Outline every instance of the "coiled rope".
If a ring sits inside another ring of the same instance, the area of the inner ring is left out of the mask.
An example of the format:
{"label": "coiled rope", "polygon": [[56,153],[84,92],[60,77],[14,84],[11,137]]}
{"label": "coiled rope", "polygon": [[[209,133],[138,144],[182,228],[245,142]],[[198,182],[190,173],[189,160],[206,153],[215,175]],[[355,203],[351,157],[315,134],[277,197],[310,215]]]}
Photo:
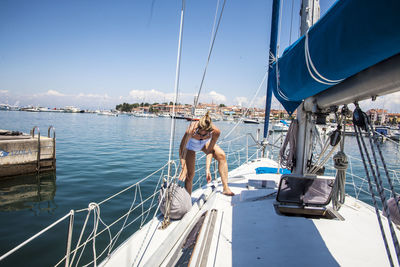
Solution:
{"label": "coiled rope", "polygon": [[342,205],[345,201],[345,193],[346,173],[348,166],[348,161],[347,156],[344,152],[344,146],[346,127],[346,116],[349,110],[346,104],[341,111],[342,115],[339,119],[338,113],[335,113],[336,119],[343,126],[342,137],[340,143],[340,151],[333,157],[334,165],[335,170],[336,168],[336,173],[335,182],[332,191],[332,205],[334,209],[338,211]]}
{"label": "coiled rope", "polygon": [[335,182],[332,191],[332,203],[333,207],[335,210],[339,210],[342,204],[344,204],[345,198],[345,191],[346,175],[346,171],[348,166],[348,162],[346,154],[342,150],[335,154],[333,158],[334,164],[334,168],[336,169],[336,173]]}

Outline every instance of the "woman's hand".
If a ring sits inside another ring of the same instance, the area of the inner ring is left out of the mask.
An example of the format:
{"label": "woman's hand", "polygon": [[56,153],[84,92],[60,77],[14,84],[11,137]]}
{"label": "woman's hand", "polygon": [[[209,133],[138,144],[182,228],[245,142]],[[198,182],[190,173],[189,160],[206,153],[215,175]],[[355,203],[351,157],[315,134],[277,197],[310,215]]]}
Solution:
{"label": "woman's hand", "polygon": [[185,181],[186,179],[186,173],[185,175],[184,170],[181,170],[180,174],[179,175],[179,180],[181,181]]}
{"label": "woman's hand", "polygon": [[184,181],[186,180],[187,176],[187,171],[186,164],[185,160],[181,159],[181,170],[179,176],[179,180]]}
{"label": "woman's hand", "polygon": [[212,175],[211,175],[210,171],[206,171],[206,177],[207,183],[210,183],[212,179]]}

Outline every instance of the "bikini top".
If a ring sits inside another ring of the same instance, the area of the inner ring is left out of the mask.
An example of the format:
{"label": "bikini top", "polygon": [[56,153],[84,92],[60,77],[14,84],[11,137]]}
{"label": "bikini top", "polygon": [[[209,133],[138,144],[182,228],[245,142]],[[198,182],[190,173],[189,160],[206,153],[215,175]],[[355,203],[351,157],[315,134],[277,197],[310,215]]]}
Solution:
{"label": "bikini top", "polygon": [[[210,133],[207,136],[209,137],[205,139],[201,139],[199,140],[194,138],[190,138],[188,142],[187,143],[186,148],[189,150],[196,151],[200,151],[211,138],[212,134],[212,132],[208,132]],[[198,130],[200,129],[196,129],[195,133],[192,135],[198,135]]]}

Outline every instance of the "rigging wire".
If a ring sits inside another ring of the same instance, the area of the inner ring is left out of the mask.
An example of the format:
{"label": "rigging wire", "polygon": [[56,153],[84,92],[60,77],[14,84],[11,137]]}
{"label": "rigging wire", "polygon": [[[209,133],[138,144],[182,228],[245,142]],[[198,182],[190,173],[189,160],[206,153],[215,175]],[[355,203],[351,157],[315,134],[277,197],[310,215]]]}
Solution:
{"label": "rigging wire", "polygon": [[[282,92],[280,88],[279,77],[279,68],[278,59],[279,61],[280,36],[282,20],[282,4],[280,8],[280,17],[278,33],[278,40],[277,51],[275,57],[271,57],[275,60],[276,64],[276,89],[279,96],[283,99],[287,101],[289,101],[289,98]],[[273,65],[270,62],[271,66]]]}
{"label": "rigging wire", "polygon": [[163,228],[170,223],[169,215],[171,198],[168,186],[170,184],[171,170],[171,164],[173,156],[174,145],[176,126],[175,111],[175,107],[177,103],[179,88],[180,68],[182,48],[182,41],[184,24],[185,4],[186,4],[185,0],[182,0],[181,15],[180,23],[179,40],[178,45],[177,62],[176,66],[175,89],[175,93],[173,105],[173,109],[171,119],[171,127],[170,136],[169,153],[168,166],[167,179],[166,183],[167,185],[165,197],[166,199],[166,205],[163,223]]}
{"label": "rigging wire", "polygon": [[289,40],[289,45],[291,45],[292,31],[293,21],[294,5],[294,0],[292,0],[291,15],[290,29]]}
{"label": "rigging wire", "polygon": [[182,50],[182,42],[184,23],[184,17],[186,0],[182,0],[181,15],[180,25],[179,38],[178,44],[177,61],[176,66],[175,89],[175,93],[172,113],[171,122],[170,141],[169,148],[168,171],[167,176],[168,174],[167,178],[169,181],[171,170],[171,164],[170,164],[173,157],[174,143],[174,138],[176,129],[175,116],[175,107],[177,103],[178,95],[179,91],[180,71],[181,56]]}
{"label": "rigging wire", "polygon": [[249,107],[253,105],[256,98],[260,90],[266,79],[268,75],[268,70],[267,70],[261,82],[252,99],[250,102],[249,106],[246,110],[246,111],[242,113],[242,115],[235,125],[232,128],[218,143],[225,141],[232,133],[244,119],[244,115],[247,113],[250,108]]}
{"label": "rigging wire", "polygon": [[[204,69],[202,78],[197,96],[196,96],[194,105],[193,110],[197,107],[199,99],[204,82],[208,67],[211,56],[215,42],[216,37],[219,29],[220,24],[224,10],[226,2],[226,0],[224,0],[221,10],[217,25],[215,31],[212,36],[212,41],[210,42],[210,46],[208,56],[205,67]],[[217,7],[218,9],[219,2],[217,3]]]}
{"label": "rigging wire", "polygon": [[213,27],[211,33],[210,43],[209,46],[209,50],[211,49],[213,41],[212,42],[213,38],[213,37],[215,34],[214,35],[216,23],[217,19],[218,13],[219,8],[220,0],[217,1],[217,2],[214,18]]}

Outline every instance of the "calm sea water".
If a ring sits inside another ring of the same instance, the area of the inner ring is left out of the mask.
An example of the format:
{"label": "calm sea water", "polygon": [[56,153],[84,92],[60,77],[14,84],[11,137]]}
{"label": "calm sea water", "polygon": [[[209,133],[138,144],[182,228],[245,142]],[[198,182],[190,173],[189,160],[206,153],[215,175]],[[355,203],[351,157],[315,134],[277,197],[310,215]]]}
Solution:
{"label": "calm sea water", "polygon": [[[168,159],[170,128],[171,120],[164,118],[139,118],[127,116],[111,117],[92,114],[13,112],[0,110],[0,128],[20,131],[28,133],[35,125],[40,128],[42,135],[47,135],[47,128],[52,124],[56,130],[56,140],[57,168],[55,173],[39,176],[22,176],[0,182],[0,226],[0,256],[6,252],[65,215],[72,209],[76,210],[86,208],[90,202],[98,202],[134,183],[164,165]],[[0,266],[53,266],[64,256],[66,244],[68,221],[66,220],[2,262]],[[129,191],[102,206],[101,213],[105,222],[110,223],[128,210],[135,192]],[[399,170],[399,154],[395,145],[386,142],[383,147],[389,167]],[[235,130],[230,139],[249,133],[256,135],[257,128],[262,129],[262,125],[252,125],[242,124]],[[188,124],[185,120],[176,120],[175,159],[180,139]],[[143,196],[152,193],[160,175],[151,178],[142,189]],[[348,138],[347,154],[360,158],[354,138]],[[245,160],[245,150],[240,153],[229,156],[230,170],[236,164]],[[83,213],[75,216],[76,229],[74,233],[74,241],[79,235],[80,227],[83,223],[87,213]],[[225,135],[234,125],[227,122],[215,122]],[[138,228],[137,222],[121,234],[120,240],[123,240]],[[80,264],[85,264],[91,260],[91,242]],[[107,236],[98,238],[96,245],[100,247],[107,244]],[[353,164],[353,171],[363,176],[363,170],[360,165]],[[221,146],[228,152],[228,145]],[[243,145],[246,139],[238,139]],[[353,191],[350,186],[347,191]],[[367,196],[360,197],[368,200]]]}

